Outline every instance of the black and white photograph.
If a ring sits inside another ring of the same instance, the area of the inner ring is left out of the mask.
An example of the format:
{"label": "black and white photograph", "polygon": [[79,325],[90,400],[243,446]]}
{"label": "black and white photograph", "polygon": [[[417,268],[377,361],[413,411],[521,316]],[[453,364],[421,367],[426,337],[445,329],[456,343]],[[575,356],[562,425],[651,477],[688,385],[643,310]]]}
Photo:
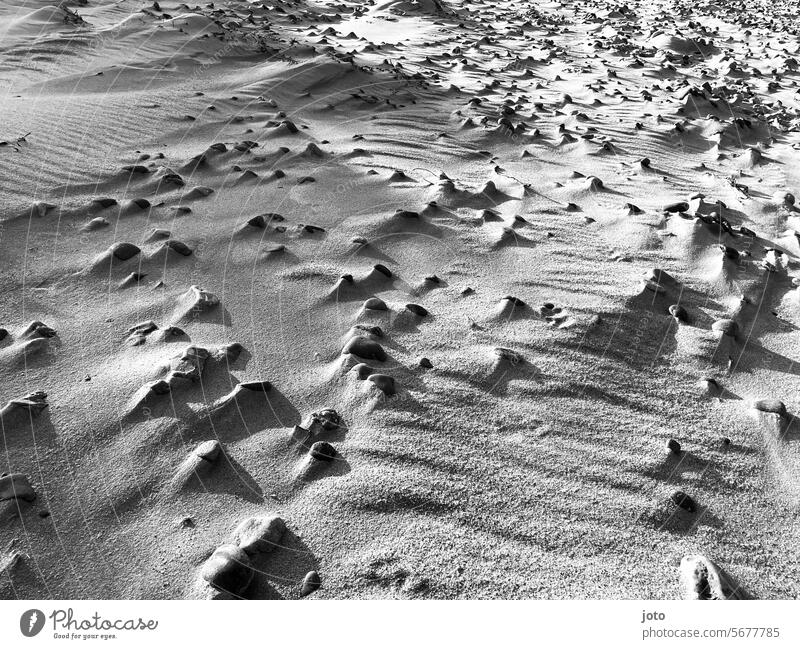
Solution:
{"label": "black and white photograph", "polygon": [[[322,615],[351,630],[329,640],[352,649],[370,618],[389,644],[415,631],[415,615],[447,615],[454,626],[503,612],[612,642],[611,631],[559,617],[570,602],[621,607],[631,645],[699,637],[773,647],[800,642],[800,625],[780,602],[800,597],[800,201],[800,0],[219,0],[197,4],[166,0],[0,0],[0,645],[16,648],[40,640],[116,640],[118,648],[183,638],[169,611],[215,625],[271,619],[294,624],[295,643],[314,643]],[[708,636],[704,610],[720,617]],[[747,600],[714,606],[696,600]],[[544,640],[520,635],[522,647]]]}

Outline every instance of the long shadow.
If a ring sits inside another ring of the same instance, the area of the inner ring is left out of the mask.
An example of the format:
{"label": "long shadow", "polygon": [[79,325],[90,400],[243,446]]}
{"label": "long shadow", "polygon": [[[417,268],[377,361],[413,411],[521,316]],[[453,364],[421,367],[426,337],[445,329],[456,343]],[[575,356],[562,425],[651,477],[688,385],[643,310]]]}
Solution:
{"label": "long shadow", "polygon": [[757,342],[752,342],[748,340],[741,347],[738,354],[733,357],[732,371],[744,372],[759,369],[765,369],[795,376],[800,375],[800,361],[794,359],[765,348]]}
{"label": "long shadow", "polygon": [[217,439],[221,442],[230,442],[243,439],[263,430],[271,428],[289,428],[300,423],[302,415],[279,390],[273,386],[268,391],[262,392],[244,389],[235,389],[216,403],[205,408],[193,417],[183,431],[184,438],[193,441],[207,439]]}
{"label": "long shadow", "polygon": [[658,527],[660,529],[676,535],[680,535],[687,536],[696,533],[700,526],[705,526],[719,529],[723,527],[723,521],[719,518],[707,507],[699,506],[696,512],[689,512],[677,507],[669,515]]}
{"label": "long shadow", "polygon": [[341,455],[337,454],[331,461],[314,461],[306,467],[302,474],[296,479],[296,485],[300,486],[328,478],[344,476],[351,472],[352,468],[349,462]]}
{"label": "long shadow", "polygon": [[590,328],[583,336],[576,340],[561,341],[557,340],[552,344],[585,354],[589,354],[618,361],[634,369],[644,371],[662,362],[660,357],[668,356],[677,349],[677,335],[678,328],[672,316],[648,313],[648,317],[642,317],[640,312],[618,312],[616,313],[600,313],[601,325]]}
{"label": "long shadow", "polygon": [[229,451],[225,450],[216,461],[214,469],[203,476],[195,475],[192,480],[185,485],[184,490],[199,493],[212,493],[233,495],[250,502],[259,503],[264,502],[263,490],[249,472],[237,461],[232,456]]}
{"label": "long shadow", "polygon": [[644,475],[659,481],[671,484],[677,484],[687,482],[705,486],[709,482],[726,486],[721,475],[714,465],[712,461],[703,459],[690,452],[682,451],[678,454],[669,453],[661,463],[644,471]]}
{"label": "long shadow", "polygon": [[238,597],[225,593],[215,593],[212,598],[216,600],[244,599],[249,600],[275,600],[300,598],[301,585],[306,573],[319,570],[319,563],[310,549],[302,539],[288,528],[284,533],[279,545],[269,553],[258,554],[251,558],[255,574],[251,583],[242,595]]}
{"label": "long shadow", "polygon": [[25,459],[29,461],[32,453],[38,452],[55,447],[58,442],[58,437],[47,407],[35,415],[23,409],[15,409],[10,415],[0,418],[0,426],[6,450],[6,457],[10,462],[16,451],[25,454]]}

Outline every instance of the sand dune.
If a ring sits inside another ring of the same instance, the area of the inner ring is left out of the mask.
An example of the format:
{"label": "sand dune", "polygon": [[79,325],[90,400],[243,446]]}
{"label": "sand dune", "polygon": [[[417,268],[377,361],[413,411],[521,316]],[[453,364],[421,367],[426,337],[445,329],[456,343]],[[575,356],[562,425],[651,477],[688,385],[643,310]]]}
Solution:
{"label": "sand dune", "polygon": [[614,5],[587,0],[523,3],[482,0],[278,0],[268,3],[233,0],[201,5],[131,0],[0,0],[0,249],[0,404],[5,454],[0,461],[0,595],[6,598],[797,598],[800,453],[795,414],[800,407],[800,259],[797,19],[792,3],[662,0]]}

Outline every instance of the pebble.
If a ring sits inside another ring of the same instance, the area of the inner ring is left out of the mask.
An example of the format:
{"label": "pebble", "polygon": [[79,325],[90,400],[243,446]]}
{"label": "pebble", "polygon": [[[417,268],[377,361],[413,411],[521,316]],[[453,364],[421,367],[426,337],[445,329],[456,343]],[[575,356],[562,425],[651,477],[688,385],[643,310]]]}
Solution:
{"label": "pebble", "polygon": [[337,454],[338,454],[335,448],[329,443],[325,441],[320,441],[313,443],[309,450],[309,455],[314,459],[322,461],[329,462],[336,458]]}
{"label": "pebble", "polygon": [[352,354],[361,358],[382,362],[386,361],[388,357],[385,351],[380,344],[364,336],[355,336],[348,341],[343,350],[344,354]]}
{"label": "pebble", "polygon": [[671,498],[674,504],[687,511],[694,513],[697,509],[697,505],[693,498],[684,492],[679,490],[674,492]]}
{"label": "pebble", "polygon": [[280,516],[266,516],[264,517],[251,517],[244,520],[239,524],[234,533],[234,541],[238,547],[248,555],[271,552],[280,542],[286,530],[285,521]]}
{"label": "pebble", "polygon": [[13,473],[4,475],[0,477],[0,502],[10,500],[22,500],[28,502],[33,502],[36,498],[36,494],[27,476],[20,473]]}
{"label": "pebble", "polygon": [[388,396],[392,396],[396,394],[396,385],[393,377],[383,374],[372,374],[367,378],[372,382],[382,391]]}
{"label": "pebble", "polygon": [[301,597],[305,597],[313,593],[321,587],[321,580],[319,574],[315,571],[310,571],[305,576],[302,582],[300,591]]}
{"label": "pebble", "polygon": [[248,556],[243,549],[234,545],[222,545],[216,549],[209,559],[204,564],[201,571],[201,577],[214,588],[220,591],[236,595],[241,595],[251,583],[254,576],[254,571]]}
{"label": "pebble", "polygon": [[758,411],[777,414],[783,417],[787,415],[787,410],[785,405],[782,401],[775,399],[761,399],[753,402],[753,407]]}
{"label": "pebble", "polygon": [[688,314],[685,308],[680,305],[671,305],[668,310],[671,315],[679,322],[688,322]]}

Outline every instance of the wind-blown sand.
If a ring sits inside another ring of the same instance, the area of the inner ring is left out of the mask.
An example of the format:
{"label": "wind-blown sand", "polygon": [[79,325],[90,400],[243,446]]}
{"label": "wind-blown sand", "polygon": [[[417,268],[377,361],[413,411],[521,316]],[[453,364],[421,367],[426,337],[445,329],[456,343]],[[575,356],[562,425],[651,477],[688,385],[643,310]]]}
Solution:
{"label": "wind-blown sand", "polygon": [[195,7],[172,2],[0,0],[0,248],[0,394],[3,441],[0,476],[0,596],[7,598],[732,598],[796,598],[800,593],[798,514],[800,510],[800,219],[792,194],[800,187],[796,2],[446,2],[442,0],[222,2]]}

